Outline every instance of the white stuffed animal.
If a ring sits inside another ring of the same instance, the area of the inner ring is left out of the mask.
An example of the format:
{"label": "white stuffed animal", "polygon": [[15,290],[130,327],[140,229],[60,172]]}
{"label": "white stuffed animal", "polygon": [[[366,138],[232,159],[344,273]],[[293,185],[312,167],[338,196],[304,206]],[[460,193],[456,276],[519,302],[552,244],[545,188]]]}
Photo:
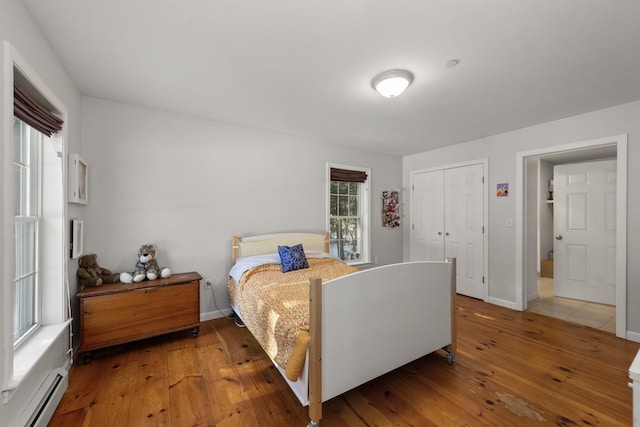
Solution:
{"label": "white stuffed animal", "polygon": [[158,278],[169,278],[172,274],[171,270],[167,267],[159,268],[156,260],[157,252],[157,245],[153,244],[146,244],[141,247],[138,252],[138,262],[137,260],[135,271],[131,273],[123,272],[120,275],[120,282],[125,283],[140,282],[146,279],[150,280],[154,280]]}

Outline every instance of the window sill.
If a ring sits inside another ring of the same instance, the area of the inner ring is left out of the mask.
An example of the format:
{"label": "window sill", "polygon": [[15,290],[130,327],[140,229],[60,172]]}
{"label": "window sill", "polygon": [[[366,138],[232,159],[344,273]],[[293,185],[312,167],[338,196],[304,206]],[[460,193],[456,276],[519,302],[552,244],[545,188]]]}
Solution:
{"label": "window sill", "polygon": [[343,261],[349,265],[358,267],[367,265],[373,263],[370,261],[364,260],[361,260],[357,261],[351,261],[353,262]]}
{"label": "window sill", "polygon": [[50,325],[46,325],[39,327],[37,331],[13,353],[13,375],[10,381],[5,387],[3,391],[3,398],[6,403],[13,393],[20,385],[30,372],[37,364],[41,358],[47,354],[47,350],[54,341],[67,329],[71,321],[70,319],[64,322]]}

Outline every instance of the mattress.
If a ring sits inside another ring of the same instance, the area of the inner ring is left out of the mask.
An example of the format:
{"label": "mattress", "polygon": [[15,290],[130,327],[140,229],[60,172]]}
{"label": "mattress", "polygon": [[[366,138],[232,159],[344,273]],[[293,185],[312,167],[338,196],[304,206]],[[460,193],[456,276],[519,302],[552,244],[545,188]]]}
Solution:
{"label": "mattress", "polygon": [[309,330],[309,278],[319,277],[326,281],[358,271],[358,269],[334,258],[308,259],[310,268],[282,273],[281,264],[266,264],[253,267],[242,274],[239,283],[229,275],[228,288],[230,300],[237,308],[244,323],[268,355],[279,367],[286,369],[297,337],[300,332]]}

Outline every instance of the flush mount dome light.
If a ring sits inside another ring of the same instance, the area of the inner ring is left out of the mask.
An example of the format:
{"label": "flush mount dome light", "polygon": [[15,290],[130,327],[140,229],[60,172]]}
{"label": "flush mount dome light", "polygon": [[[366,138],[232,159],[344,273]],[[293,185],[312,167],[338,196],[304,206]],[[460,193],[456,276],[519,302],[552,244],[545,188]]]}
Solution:
{"label": "flush mount dome light", "polygon": [[371,82],[372,87],[384,97],[393,98],[403,93],[412,82],[414,77],[412,73],[406,70],[389,70],[376,75]]}

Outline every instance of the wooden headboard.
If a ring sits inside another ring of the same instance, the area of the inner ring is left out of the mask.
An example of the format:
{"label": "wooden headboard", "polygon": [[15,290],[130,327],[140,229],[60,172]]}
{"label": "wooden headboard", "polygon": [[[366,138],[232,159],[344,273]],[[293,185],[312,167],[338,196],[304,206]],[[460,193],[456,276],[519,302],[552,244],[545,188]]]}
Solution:
{"label": "wooden headboard", "polygon": [[304,250],[319,250],[329,253],[329,233],[280,233],[241,237],[237,236],[233,236],[232,243],[232,265],[235,263],[238,257],[274,253],[278,253],[278,245],[291,246],[302,243]]}

